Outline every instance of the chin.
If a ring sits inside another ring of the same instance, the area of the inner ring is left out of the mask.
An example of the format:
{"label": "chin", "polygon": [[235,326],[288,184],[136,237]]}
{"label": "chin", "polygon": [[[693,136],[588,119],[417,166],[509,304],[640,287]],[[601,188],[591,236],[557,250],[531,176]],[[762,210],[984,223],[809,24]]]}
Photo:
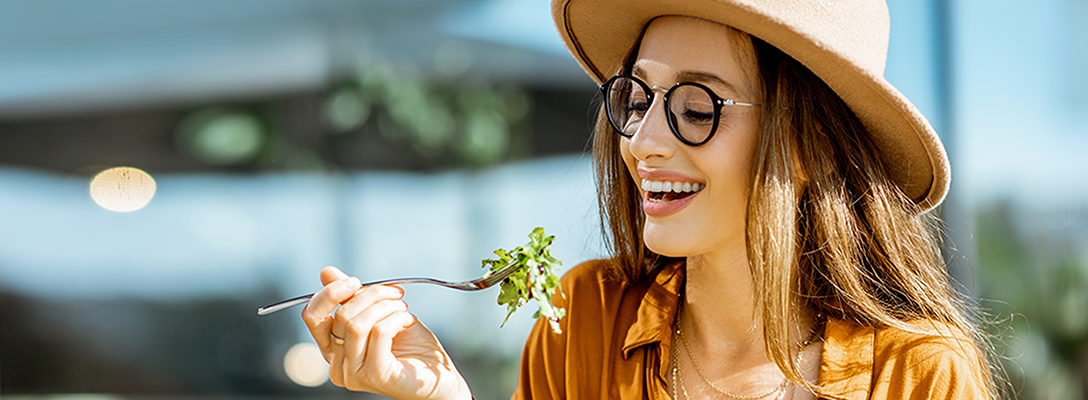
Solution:
{"label": "chin", "polygon": [[683,251],[669,251],[672,249],[660,249],[653,246],[648,245],[649,250],[656,254],[667,257],[676,258],[686,258],[688,255],[688,253]]}
{"label": "chin", "polygon": [[643,235],[643,239],[645,244],[649,250],[657,254],[668,257],[679,258],[687,257],[697,253],[692,247],[693,241],[681,234],[669,233],[667,230],[647,224],[644,228]]}

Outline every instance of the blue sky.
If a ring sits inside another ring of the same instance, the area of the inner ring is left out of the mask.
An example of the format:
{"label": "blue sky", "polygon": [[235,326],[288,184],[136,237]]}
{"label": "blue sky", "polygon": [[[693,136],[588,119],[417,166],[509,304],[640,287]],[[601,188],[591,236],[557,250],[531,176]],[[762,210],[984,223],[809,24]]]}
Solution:
{"label": "blue sky", "polygon": [[1088,70],[1081,55],[1088,51],[1088,38],[1074,26],[1088,24],[1088,12],[1074,1],[1046,0],[1028,3],[1007,1],[962,0],[957,3],[956,51],[957,107],[960,111],[957,122],[958,167],[963,189],[980,200],[993,196],[1014,196],[1028,202],[1044,204],[1083,203],[1088,199],[1088,104],[1082,94],[1086,89],[1083,78],[1076,78]]}

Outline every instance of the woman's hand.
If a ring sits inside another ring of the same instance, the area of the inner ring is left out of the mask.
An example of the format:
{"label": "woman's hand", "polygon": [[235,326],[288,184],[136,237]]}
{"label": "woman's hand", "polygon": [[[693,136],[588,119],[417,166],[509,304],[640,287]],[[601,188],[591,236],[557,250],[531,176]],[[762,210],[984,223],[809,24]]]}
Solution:
{"label": "woman's hand", "polygon": [[468,386],[432,332],[407,311],[407,306],[401,299],[404,293],[401,287],[390,285],[361,286],[357,278],[349,277],[335,267],[327,267],[321,271],[321,281],[325,285],[311,300],[302,313],[302,317],[330,366],[330,378],[333,383],[351,390],[371,392],[398,399],[470,399],[471,395]]}

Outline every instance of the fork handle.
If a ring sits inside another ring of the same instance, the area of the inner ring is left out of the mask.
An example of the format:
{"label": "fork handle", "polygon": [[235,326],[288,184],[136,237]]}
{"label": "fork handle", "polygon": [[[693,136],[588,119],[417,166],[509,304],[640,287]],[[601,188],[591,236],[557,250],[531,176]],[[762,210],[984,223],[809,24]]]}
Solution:
{"label": "fork handle", "polygon": [[[259,308],[256,313],[260,316],[268,315],[292,307],[308,303],[315,293],[308,294],[285,300]],[[431,278],[395,278],[361,283],[361,287],[381,284],[398,283],[430,283],[448,287],[452,287],[464,285],[466,283],[452,283],[441,281]]]}
{"label": "fork handle", "polygon": [[311,293],[306,295],[300,296],[275,303],[264,307],[258,308],[257,313],[260,316],[268,315],[279,311],[299,305],[308,303],[315,293]]}

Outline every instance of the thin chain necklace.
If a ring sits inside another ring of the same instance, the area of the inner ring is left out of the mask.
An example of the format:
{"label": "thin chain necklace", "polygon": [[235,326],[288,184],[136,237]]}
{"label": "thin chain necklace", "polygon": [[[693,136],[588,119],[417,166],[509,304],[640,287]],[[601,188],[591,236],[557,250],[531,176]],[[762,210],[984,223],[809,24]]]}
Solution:
{"label": "thin chain necklace", "polygon": [[674,350],[672,353],[672,362],[674,367],[672,371],[672,378],[673,400],[680,400],[678,393],[678,388],[680,393],[683,393],[685,399],[691,399],[687,392],[682,377],[679,373],[678,362],[679,364],[679,352]]}
{"label": "thin chain necklace", "polygon": [[[751,400],[764,398],[779,393],[784,393],[789,383],[788,378],[784,378],[782,383],[770,391],[761,394],[744,396],[732,394],[721,389],[707,378],[694,359],[686,338],[682,330],[679,315],[681,315],[682,309],[678,307],[676,329],[676,334],[680,340],[690,361],[703,381],[717,392],[727,397],[739,400]],[[672,373],[673,387],[673,400],[679,400],[678,394],[683,393],[685,399],[690,399],[679,370],[679,352],[674,350],[672,355],[673,367]],[[803,350],[817,338],[817,331],[818,323],[814,323],[806,339],[802,341],[799,346],[797,359],[794,363],[799,367],[803,359]],[[819,321],[819,314],[816,319]]]}

